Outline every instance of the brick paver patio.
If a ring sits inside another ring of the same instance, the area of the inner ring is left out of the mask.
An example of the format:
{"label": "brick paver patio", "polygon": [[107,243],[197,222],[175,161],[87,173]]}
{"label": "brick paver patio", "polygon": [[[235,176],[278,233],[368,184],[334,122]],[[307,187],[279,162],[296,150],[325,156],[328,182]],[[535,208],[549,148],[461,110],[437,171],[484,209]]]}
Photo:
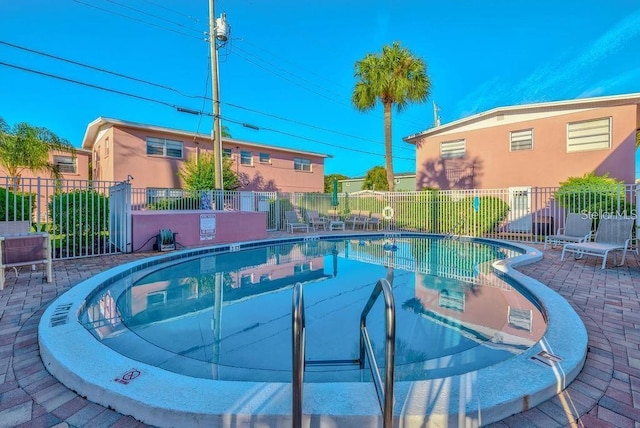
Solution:
{"label": "brick paver patio", "polygon": [[[585,323],[589,336],[589,350],[585,367],[576,380],[560,395],[534,408],[491,425],[495,427],[563,427],[567,426],[592,427],[640,427],[640,266],[635,254],[628,254],[624,267],[611,267],[600,270],[600,259],[572,260],[560,261],[560,249],[545,251],[544,261],[519,269],[525,274],[536,278],[558,292],[570,302]],[[77,283],[111,267],[151,255],[147,253],[98,257],[54,262],[54,284],[43,283],[43,270],[32,272],[24,268],[17,279],[12,271],[8,271],[6,288],[0,292],[0,427],[136,427],[145,425],[129,417],[88,401],[66,388],[47,372],[40,359],[37,337],[38,322],[47,305],[58,296]]]}

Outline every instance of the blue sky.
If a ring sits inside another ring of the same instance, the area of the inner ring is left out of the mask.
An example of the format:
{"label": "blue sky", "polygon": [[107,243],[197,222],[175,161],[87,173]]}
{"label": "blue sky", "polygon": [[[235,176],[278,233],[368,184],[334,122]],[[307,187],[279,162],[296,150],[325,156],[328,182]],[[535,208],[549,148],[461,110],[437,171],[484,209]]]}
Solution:
{"label": "blue sky", "polygon": [[[235,138],[333,155],[326,162],[326,173],[341,173],[351,177],[362,176],[373,166],[384,165],[383,125],[381,107],[369,113],[356,112],[350,101],[354,83],[354,64],[368,53],[379,53],[383,45],[398,41],[426,62],[433,89],[427,102],[393,114],[394,170],[400,172],[416,171],[414,146],[404,143],[401,138],[433,126],[433,100],[439,105],[442,124],[500,106],[640,92],[640,3],[636,0],[578,0],[523,2],[506,1],[353,0],[215,0],[216,15],[225,12],[232,31],[229,42],[219,49],[221,116]],[[212,106],[202,98],[211,95],[208,48],[202,34],[208,30],[208,0],[0,0],[0,115],[10,124],[22,121],[46,127],[80,147],[87,123],[102,116],[209,134],[212,125],[211,117],[179,113],[175,106],[211,113]],[[20,49],[25,48],[139,79],[135,81]],[[243,122],[260,128],[259,132],[242,126]]]}

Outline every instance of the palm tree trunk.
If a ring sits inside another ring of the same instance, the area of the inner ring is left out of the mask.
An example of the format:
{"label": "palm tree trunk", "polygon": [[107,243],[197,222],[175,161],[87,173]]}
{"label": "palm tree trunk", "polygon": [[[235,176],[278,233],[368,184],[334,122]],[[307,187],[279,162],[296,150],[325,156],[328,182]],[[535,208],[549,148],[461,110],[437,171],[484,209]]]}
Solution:
{"label": "palm tree trunk", "polygon": [[388,190],[393,193],[394,189],[394,174],[393,170],[392,147],[392,103],[387,101],[384,105],[384,115],[385,137],[385,149],[386,171],[387,178],[388,184]]}

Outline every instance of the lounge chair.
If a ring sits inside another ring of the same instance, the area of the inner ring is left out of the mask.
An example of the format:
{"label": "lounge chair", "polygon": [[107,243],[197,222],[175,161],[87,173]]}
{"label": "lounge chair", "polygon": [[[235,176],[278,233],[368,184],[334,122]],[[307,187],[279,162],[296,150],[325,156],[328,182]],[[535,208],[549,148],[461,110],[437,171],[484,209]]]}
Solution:
{"label": "lounge chair", "polygon": [[[630,244],[632,236],[632,231],[635,219],[630,217],[603,217],[600,220],[595,236],[594,242],[569,243],[564,245],[560,260],[564,260],[565,252],[574,252],[576,260],[586,255],[591,255],[599,257],[603,257],[602,269],[605,269],[607,258],[609,252],[614,252],[614,265],[621,266],[624,264],[627,251],[630,249]],[[622,251],[622,258],[618,265],[616,257],[616,251]]]}
{"label": "lounge chair", "polygon": [[370,214],[370,211],[358,210],[352,210],[349,218],[345,220],[345,225],[352,224],[352,230],[355,230],[357,226],[362,226],[363,230],[366,229]]}
{"label": "lounge chair", "polygon": [[589,241],[591,237],[591,230],[592,220],[590,216],[583,214],[575,213],[571,213],[567,215],[564,228],[558,229],[558,233],[554,235],[548,235],[545,239],[544,249],[546,250],[549,243],[553,249],[557,244],[572,243],[579,243]]}
{"label": "lounge chair", "polygon": [[372,213],[367,222],[367,226],[371,229],[375,229],[380,230],[382,229],[382,221],[383,219],[382,214],[378,213]]}
{"label": "lounge chair", "polygon": [[285,211],[285,218],[287,230],[293,233],[295,229],[302,229],[308,232],[309,230],[309,225],[306,223],[301,221],[295,211]]}
{"label": "lounge chair", "polygon": [[318,228],[322,227],[323,231],[327,229],[328,221],[326,218],[319,215],[318,211],[314,210],[306,210],[306,216],[309,226],[313,228],[313,230],[317,230]]}

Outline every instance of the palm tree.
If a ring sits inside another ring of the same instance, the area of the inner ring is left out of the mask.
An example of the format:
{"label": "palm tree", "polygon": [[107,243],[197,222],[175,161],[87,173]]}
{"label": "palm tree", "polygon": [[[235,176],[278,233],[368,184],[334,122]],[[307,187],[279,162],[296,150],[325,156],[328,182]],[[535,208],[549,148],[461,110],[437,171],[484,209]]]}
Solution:
{"label": "palm tree", "polygon": [[76,149],[65,139],[57,136],[51,131],[42,127],[34,127],[25,122],[17,123],[12,129],[0,116],[0,164],[9,176],[13,178],[13,184],[14,190],[18,190],[22,173],[27,170],[37,173],[42,172],[48,173],[55,178],[59,179],[61,175],[57,167],[49,161],[49,151],[60,151],[70,153],[75,156]]}
{"label": "palm tree", "polygon": [[416,57],[407,49],[401,47],[399,42],[395,42],[390,46],[383,46],[381,55],[369,54],[355,64],[355,78],[360,79],[356,83],[352,96],[352,104],[360,111],[368,111],[374,108],[378,100],[382,103],[384,110],[385,144],[386,173],[389,191],[394,191],[394,179],[392,153],[392,118],[391,111],[394,104],[399,113],[410,103],[416,103],[425,102],[430,93],[431,82],[426,73],[426,63],[421,59]]}

